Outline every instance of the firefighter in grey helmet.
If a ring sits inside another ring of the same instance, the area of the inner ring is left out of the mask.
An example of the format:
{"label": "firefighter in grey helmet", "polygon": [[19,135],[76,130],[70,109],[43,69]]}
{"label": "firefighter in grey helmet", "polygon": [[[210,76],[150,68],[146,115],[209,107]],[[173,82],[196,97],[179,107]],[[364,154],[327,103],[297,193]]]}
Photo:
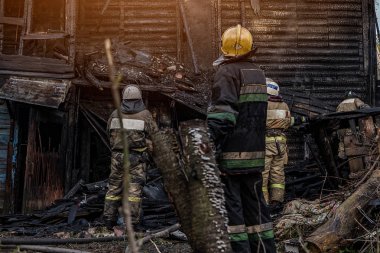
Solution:
{"label": "firefighter in grey helmet", "polygon": [[127,85],[123,90],[121,107],[122,119],[122,126],[116,109],[111,115],[108,121],[107,128],[112,152],[111,159],[111,170],[108,183],[109,185],[105,198],[104,212],[103,214],[107,227],[111,228],[116,224],[118,213],[118,209],[121,205],[123,186],[123,178],[124,174],[123,163],[123,148],[122,131],[124,129],[129,148],[128,152],[130,180],[129,195],[128,199],[131,209],[132,223],[137,224],[140,222],[141,210],[141,203],[142,189],[146,181],[146,173],[148,150],[148,140],[151,135],[158,130],[157,126],[150,112],[145,107],[140,89],[135,85]]}

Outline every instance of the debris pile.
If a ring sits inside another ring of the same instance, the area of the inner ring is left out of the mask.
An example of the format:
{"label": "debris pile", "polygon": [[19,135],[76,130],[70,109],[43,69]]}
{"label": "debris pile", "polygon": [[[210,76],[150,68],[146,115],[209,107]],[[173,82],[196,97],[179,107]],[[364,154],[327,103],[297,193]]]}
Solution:
{"label": "debris pile", "polygon": [[[115,65],[121,78],[121,84],[138,84],[142,90],[153,91],[159,92],[201,113],[205,113],[209,94],[210,80],[211,76],[209,72],[204,72],[197,74],[188,68],[184,67],[184,64],[178,63],[175,58],[165,54],[157,57],[131,48],[126,45],[122,45],[115,43],[116,47],[113,51],[115,61]],[[108,78],[108,64],[105,55],[98,51],[86,55],[82,69],[82,74],[89,83],[101,89],[111,87]]]}
{"label": "debris pile", "polygon": [[[364,139],[366,133],[365,130],[372,129],[368,127],[369,117],[375,122],[380,112],[379,108],[375,108],[345,113],[334,113],[317,117],[316,121],[311,123],[312,129],[317,129],[317,133],[323,134],[324,142],[320,149],[325,149],[321,156],[324,161],[321,167],[326,173],[322,181],[322,191],[315,201],[307,201],[303,199],[298,199],[286,204],[282,214],[276,221],[275,231],[280,243],[280,247],[284,247],[285,252],[299,252],[305,247],[311,252],[337,252],[342,249],[354,250],[356,252],[376,252],[379,233],[378,228],[380,224],[379,192],[380,178],[379,131],[377,136],[365,142],[358,143],[356,145],[365,147],[366,153],[363,158],[365,165],[364,169],[342,177],[344,166],[349,166],[349,159],[345,161],[336,159],[337,147],[334,142],[334,133],[340,129],[347,128],[347,121],[354,120],[358,122],[357,134]],[[368,124],[361,124],[363,120]],[[360,126],[368,126],[363,128]]]}
{"label": "debris pile", "polygon": [[[15,235],[37,236],[42,237],[61,232],[80,233],[90,227],[97,227],[104,226],[101,217],[103,211],[104,201],[104,197],[107,190],[107,180],[88,184],[86,184],[81,180],[61,199],[56,200],[48,208],[24,215],[6,215],[0,216],[0,232],[6,232]],[[157,173],[156,169],[152,169],[149,173],[148,181],[143,190],[143,217],[142,228],[146,230],[158,229],[170,226],[177,222],[176,213],[163,187],[162,179]],[[123,219],[120,219],[121,224]]]}

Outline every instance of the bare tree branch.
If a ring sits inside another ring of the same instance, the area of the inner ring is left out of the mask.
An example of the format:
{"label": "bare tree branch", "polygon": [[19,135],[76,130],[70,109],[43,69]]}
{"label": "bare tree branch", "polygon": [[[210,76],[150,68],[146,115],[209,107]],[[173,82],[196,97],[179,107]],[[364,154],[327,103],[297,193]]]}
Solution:
{"label": "bare tree branch", "polygon": [[131,212],[128,200],[129,192],[129,186],[130,178],[129,169],[128,148],[128,144],[126,140],[126,134],[124,130],[122,118],[122,113],[120,109],[120,103],[121,105],[119,90],[121,78],[120,76],[116,76],[116,72],[111,51],[111,43],[110,39],[105,39],[105,45],[106,53],[109,66],[109,76],[112,83],[111,89],[114,103],[114,105],[116,108],[120,124],[122,131],[121,130],[123,145],[123,167],[124,171],[123,194],[123,210],[125,217],[125,221],[130,252],[133,253],[138,253],[138,248],[132,224]]}

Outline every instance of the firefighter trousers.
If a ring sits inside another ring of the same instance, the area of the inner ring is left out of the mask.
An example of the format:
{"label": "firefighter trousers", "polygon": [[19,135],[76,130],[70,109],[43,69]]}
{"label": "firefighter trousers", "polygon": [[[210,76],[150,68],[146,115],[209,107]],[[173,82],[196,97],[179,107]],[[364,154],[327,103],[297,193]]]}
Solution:
{"label": "firefighter trousers", "polygon": [[[104,216],[105,221],[109,223],[115,224],[118,216],[118,209],[121,205],[123,189],[124,174],[123,165],[123,153],[119,152],[112,152],[111,163],[111,171],[108,184],[108,190],[105,197]],[[129,154],[130,170],[129,168],[130,176],[130,183],[128,200],[131,208],[132,223],[137,224],[140,222],[142,189],[146,182],[146,165],[144,157],[145,153],[143,152],[132,152]]]}
{"label": "firefighter trousers", "polygon": [[[285,140],[280,138],[279,140],[267,140],[266,144],[265,163],[265,169],[262,174],[263,176],[263,187],[262,189],[266,203],[269,204],[274,201],[280,202],[284,202],[285,183],[285,179],[284,164],[286,159],[287,153],[287,148]],[[273,138],[278,138],[276,137],[270,137]]]}
{"label": "firefighter trousers", "polygon": [[273,227],[267,206],[264,201],[262,191],[262,176],[260,172],[250,174],[228,175],[221,176],[222,181],[225,186],[226,207],[229,221],[228,224],[228,231],[233,252],[246,253],[255,252],[262,252],[271,253],[276,252],[273,229]]}

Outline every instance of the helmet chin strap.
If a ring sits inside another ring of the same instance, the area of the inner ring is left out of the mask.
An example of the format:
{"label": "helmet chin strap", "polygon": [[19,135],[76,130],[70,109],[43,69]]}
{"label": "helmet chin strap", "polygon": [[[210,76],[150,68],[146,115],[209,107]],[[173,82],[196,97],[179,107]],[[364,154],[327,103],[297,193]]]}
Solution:
{"label": "helmet chin strap", "polygon": [[237,26],[237,34],[235,48],[235,55],[238,55],[238,50],[239,50],[241,46],[240,47],[241,33],[241,26],[239,23]]}

